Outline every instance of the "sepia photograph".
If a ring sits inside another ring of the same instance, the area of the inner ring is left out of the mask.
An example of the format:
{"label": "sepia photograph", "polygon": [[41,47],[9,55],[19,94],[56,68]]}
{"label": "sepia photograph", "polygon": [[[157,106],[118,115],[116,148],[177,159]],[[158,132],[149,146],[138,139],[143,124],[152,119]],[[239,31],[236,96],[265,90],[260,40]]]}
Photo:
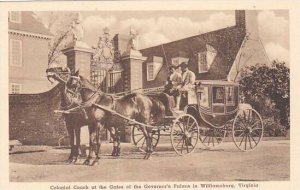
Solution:
{"label": "sepia photograph", "polygon": [[[3,96],[8,98],[7,108],[0,106],[7,114],[7,134],[0,142],[5,142],[4,153],[8,158],[7,184],[23,188],[23,182],[35,183],[48,182],[39,189],[228,189],[263,189],[259,182],[277,182],[289,184],[292,178],[291,166],[293,153],[291,132],[296,126],[291,120],[290,97],[292,93],[290,89],[292,61],[291,51],[297,51],[291,48],[291,16],[293,11],[289,8],[240,7],[216,8],[201,6],[172,9],[172,1],[166,1],[162,7],[149,9],[141,2],[132,2],[106,9],[95,3],[96,8],[77,7],[64,9],[51,7],[33,8],[25,5],[15,8],[12,3],[9,8],[3,9],[1,23],[7,36],[0,38],[8,44],[2,46],[7,78],[4,84],[7,88]],[[132,10],[128,9],[125,5],[141,5]]]}

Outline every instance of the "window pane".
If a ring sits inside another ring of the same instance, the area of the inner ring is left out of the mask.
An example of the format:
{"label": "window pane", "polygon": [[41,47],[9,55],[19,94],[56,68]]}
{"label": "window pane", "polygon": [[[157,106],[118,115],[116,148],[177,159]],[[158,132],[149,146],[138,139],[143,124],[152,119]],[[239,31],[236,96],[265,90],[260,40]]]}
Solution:
{"label": "window pane", "polygon": [[11,57],[11,63],[12,65],[21,66],[22,64],[22,42],[19,40],[11,40],[11,53],[10,51]]}
{"label": "window pane", "polygon": [[224,87],[213,87],[213,103],[224,103],[225,96],[225,92]]}
{"label": "window pane", "polygon": [[179,58],[173,58],[172,61],[172,65],[176,65],[175,66],[179,65]]}
{"label": "window pane", "polygon": [[20,18],[21,20],[20,16],[20,12],[16,11],[12,11],[10,14],[10,20],[13,22],[20,22],[21,21]]}
{"label": "window pane", "polygon": [[10,84],[10,93],[13,94],[20,94],[21,92],[21,84]]}
{"label": "window pane", "polygon": [[209,88],[206,86],[201,86],[200,89],[200,94],[199,101],[200,99],[199,103],[201,107],[209,108],[209,91],[208,93]]}
{"label": "window pane", "polygon": [[161,57],[153,56],[153,62],[159,63],[163,63],[163,58]]}
{"label": "window pane", "polygon": [[202,72],[206,72],[208,71],[207,60],[206,56],[206,52],[200,52],[198,55],[198,65],[200,74]]}
{"label": "window pane", "polygon": [[227,89],[227,96],[226,100],[228,104],[234,104],[234,88],[232,87],[227,87],[226,91]]}
{"label": "window pane", "polygon": [[148,64],[148,70],[147,68],[148,72],[148,80],[153,80],[154,78],[154,65],[151,63],[152,64]]}

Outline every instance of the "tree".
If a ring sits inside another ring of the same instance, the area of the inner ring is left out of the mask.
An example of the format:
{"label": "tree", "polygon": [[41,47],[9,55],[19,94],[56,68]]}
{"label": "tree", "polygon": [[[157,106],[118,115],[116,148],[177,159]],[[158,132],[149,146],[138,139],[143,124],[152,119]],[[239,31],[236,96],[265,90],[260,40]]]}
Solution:
{"label": "tree", "polygon": [[75,16],[77,16],[75,12],[36,12],[36,13],[41,19],[41,21],[54,36],[54,37],[49,43],[48,64],[49,65],[54,63],[59,64],[61,64],[62,60],[61,54],[62,56],[62,54],[61,50],[65,48],[68,43],[72,40],[71,29],[72,22],[78,17]]}
{"label": "tree", "polygon": [[[290,83],[290,70],[286,67],[284,62],[274,61],[273,62],[271,67],[265,65],[259,66],[260,65],[252,66],[247,68],[246,72],[244,72],[240,83],[241,92],[244,97],[246,102],[251,103],[258,103],[257,107],[262,106],[266,106],[261,102],[265,97],[270,99],[274,104],[275,108],[274,113],[278,110],[279,118],[281,124],[289,128],[290,124],[290,93],[289,89]],[[258,109],[264,109],[263,107]]]}

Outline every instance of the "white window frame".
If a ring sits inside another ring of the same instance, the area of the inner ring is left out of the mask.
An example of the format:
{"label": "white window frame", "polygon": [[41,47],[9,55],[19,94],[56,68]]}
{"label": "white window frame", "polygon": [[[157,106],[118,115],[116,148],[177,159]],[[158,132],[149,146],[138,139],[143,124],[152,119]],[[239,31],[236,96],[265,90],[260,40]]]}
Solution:
{"label": "white window frame", "polygon": [[[9,93],[12,94],[21,94],[22,92],[22,84],[16,83],[10,83],[9,86]],[[19,88],[19,92],[16,93],[15,90],[13,92],[13,86],[18,86]]]}
{"label": "white window frame", "polygon": [[[11,66],[22,67],[23,63],[23,58],[22,53],[23,55],[22,44],[22,40],[12,39],[10,39],[10,64]],[[20,47],[20,64],[14,64],[13,61],[13,55],[14,57],[13,52],[13,44],[14,42],[18,42]]]}
{"label": "white window frame", "polygon": [[202,70],[200,66],[202,65],[200,59],[200,55],[204,53],[206,54],[208,52],[205,51],[203,52],[199,52],[198,55],[198,73],[207,73],[209,69],[208,68],[208,64],[206,59],[205,58],[206,66],[207,70]]}
{"label": "white window frame", "polygon": [[[154,64],[152,61],[151,63],[147,63],[147,81],[153,81],[155,78],[154,73],[155,75],[154,70]],[[152,79],[149,73],[149,69],[150,65],[152,68],[152,73],[153,71],[152,75]]]}
{"label": "white window frame", "polygon": [[[234,90],[235,90],[234,86],[229,86],[225,88],[226,92],[226,105],[231,106],[235,106],[235,101]],[[228,89],[231,89],[232,100],[230,101],[228,101],[229,96],[229,92],[230,90]]]}
{"label": "white window frame", "polygon": [[[17,23],[21,23],[22,22],[21,13],[20,11],[10,11],[10,15],[9,19],[10,17],[10,22]],[[13,13],[18,14],[18,20],[14,20],[12,15]]]}
{"label": "white window frame", "polygon": [[[180,63],[180,58],[179,57],[175,57],[173,58],[172,59],[172,65],[178,66]],[[177,61],[177,64],[173,63],[176,61]]]}

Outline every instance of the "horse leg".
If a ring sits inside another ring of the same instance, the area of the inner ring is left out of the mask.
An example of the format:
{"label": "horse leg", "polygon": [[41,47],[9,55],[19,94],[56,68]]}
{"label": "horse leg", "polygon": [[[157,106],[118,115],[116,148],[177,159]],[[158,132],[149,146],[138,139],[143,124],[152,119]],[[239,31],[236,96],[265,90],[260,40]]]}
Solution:
{"label": "horse leg", "polygon": [[91,166],[95,165],[96,163],[97,165],[100,158],[99,156],[101,148],[101,143],[100,132],[101,126],[100,122],[97,123],[96,134],[96,138],[95,138],[97,142],[96,143],[95,152],[95,156],[96,156],[94,160],[91,164]]}
{"label": "horse leg", "polygon": [[118,129],[116,129],[116,155],[117,157],[120,156],[120,148],[121,150],[120,145],[120,134]]}
{"label": "horse leg", "polygon": [[147,153],[145,157],[145,159],[150,159],[151,155],[153,151],[152,136],[153,138],[152,128],[147,127],[146,129],[147,133],[147,138],[148,142],[147,147]]}
{"label": "horse leg", "polygon": [[150,159],[151,155],[152,155],[154,147],[153,149],[153,133],[152,128],[150,128],[148,129],[149,139],[149,155],[148,159]]}
{"label": "horse leg", "polygon": [[94,128],[94,127],[89,125],[88,127],[89,129],[89,154],[87,158],[84,162],[83,164],[85,165],[89,165],[90,163],[90,159],[91,161],[94,146],[93,145],[93,134],[95,129]]}
{"label": "horse leg", "polygon": [[113,140],[113,150],[111,155],[114,156],[120,156],[120,137],[118,129],[114,127],[112,127],[108,129],[110,131],[111,137]]}
{"label": "horse leg", "polygon": [[149,149],[150,151],[149,146],[149,136],[148,132],[144,126],[142,127],[141,128],[143,133],[145,137],[146,143],[146,153],[144,157],[144,159],[148,159],[149,157],[149,151],[150,153]]}
{"label": "horse leg", "polygon": [[108,130],[110,134],[112,139],[113,139],[113,149],[111,154],[112,156],[116,156],[116,147],[115,146],[116,142],[115,144],[116,140],[116,131],[114,127],[108,127]]}
{"label": "horse leg", "polygon": [[67,124],[66,126],[69,136],[69,138],[70,142],[69,142],[71,147],[71,151],[69,157],[67,161],[68,163],[72,163],[74,154],[74,130],[71,126]]}
{"label": "horse leg", "polygon": [[75,130],[76,143],[75,148],[74,158],[75,157],[73,160],[73,163],[77,163],[77,162],[79,155],[79,151],[81,139],[80,138],[81,129],[80,127],[76,127]]}

